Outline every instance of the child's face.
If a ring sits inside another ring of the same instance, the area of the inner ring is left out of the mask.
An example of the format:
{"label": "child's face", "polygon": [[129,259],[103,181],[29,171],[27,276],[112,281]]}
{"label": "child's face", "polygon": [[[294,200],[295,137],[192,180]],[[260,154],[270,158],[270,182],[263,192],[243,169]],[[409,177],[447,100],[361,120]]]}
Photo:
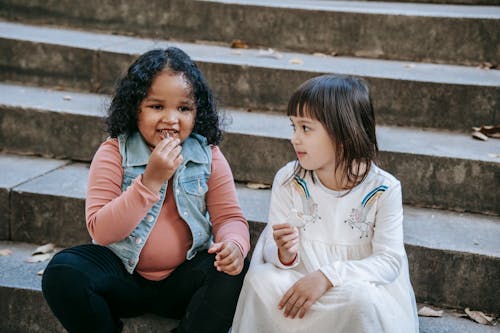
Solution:
{"label": "child's face", "polygon": [[139,107],[138,120],[138,129],[145,140],[151,147],[155,147],[158,143],[168,135],[174,138],[178,138],[182,142],[190,135],[194,127],[196,114],[196,106],[192,94],[192,89],[189,83],[182,74],[178,74],[167,71],[159,73],[154,79],[147,95],[141,103]]}
{"label": "child's face", "polygon": [[291,141],[300,164],[305,170],[314,170],[320,173],[324,171],[333,173],[335,165],[335,148],[332,140],[324,126],[318,120],[307,117],[290,116],[294,132]]}

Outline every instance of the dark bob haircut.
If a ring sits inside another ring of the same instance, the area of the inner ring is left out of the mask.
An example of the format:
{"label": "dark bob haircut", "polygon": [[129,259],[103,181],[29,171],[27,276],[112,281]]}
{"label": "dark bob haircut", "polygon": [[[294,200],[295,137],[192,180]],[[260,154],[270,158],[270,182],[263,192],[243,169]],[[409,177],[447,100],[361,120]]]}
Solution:
{"label": "dark bob haircut", "polygon": [[220,127],[219,115],[217,109],[215,99],[208,84],[197,66],[185,52],[175,47],[170,47],[166,49],[156,49],[146,52],[133,62],[126,74],[119,82],[109,108],[106,120],[107,130],[110,136],[114,138],[121,134],[130,134],[138,130],[137,123],[138,113],[140,104],[147,95],[153,81],[157,74],[162,71],[170,71],[176,74],[183,74],[191,86],[196,108],[196,117],[193,131],[207,138],[209,144],[219,144],[222,139],[222,131]]}
{"label": "dark bob haircut", "polygon": [[[339,168],[349,183],[355,186],[364,180],[370,170],[371,162],[377,160],[378,148],[375,130],[375,118],[368,87],[364,80],[356,77],[339,75],[324,75],[307,80],[294,92],[289,101],[287,112],[288,116],[310,117],[319,121],[324,127],[334,143],[336,154],[335,158],[336,170]],[[294,174],[305,173],[298,163]]]}

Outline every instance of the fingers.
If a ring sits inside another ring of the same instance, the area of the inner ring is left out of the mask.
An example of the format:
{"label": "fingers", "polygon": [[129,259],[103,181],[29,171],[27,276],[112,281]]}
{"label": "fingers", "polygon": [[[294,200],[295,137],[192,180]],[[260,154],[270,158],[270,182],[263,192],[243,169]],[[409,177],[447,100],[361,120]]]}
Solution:
{"label": "fingers", "polygon": [[279,225],[273,225],[273,237],[278,247],[282,248],[289,249],[295,245],[298,241],[299,234],[297,228],[292,226],[289,224],[283,224]]}
{"label": "fingers", "polygon": [[242,271],[244,263],[244,259],[242,254],[238,246],[232,242],[214,243],[209,250],[209,253],[217,253],[215,259],[214,265],[218,271],[220,271],[230,275],[237,275]]}
{"label": "fingers", "polygon": [[308,298],[301,295],[294,290],[294,286],[287,291],[287,292],[282,299],[279,304],[279,309],[284,311],[284,316],[288,318],[289,317],[292,319],[298,317],[302,319],[311,306],[313,302],[308,299]]}
{"label": "fingers", "polygon": [[157,145],[158,152],[168,158],[173,160],[174,159],[181,154],[182,147],[180,144],[180,140],[178,139],[173,139],[172,137],[168,137],[163,140]]}

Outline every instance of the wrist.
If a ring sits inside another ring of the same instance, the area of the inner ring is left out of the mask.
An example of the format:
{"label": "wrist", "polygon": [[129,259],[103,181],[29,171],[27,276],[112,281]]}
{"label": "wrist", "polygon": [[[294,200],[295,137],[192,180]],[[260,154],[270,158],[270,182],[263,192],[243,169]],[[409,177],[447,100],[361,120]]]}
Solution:
{"label": "wrist", "polygon": [[281,258],[283,257],[279,254],[278,253],[278,257],[282,265],[286,266],[290,266],[295,262],[297,258],[297,254],[293,255],[294,256],[290,259],[291,258]]}
{"label": "wrist", "polygon": [[144,173],[141,178],[140,180],[142,184],[150,190],[155,193],[158,193],[160,190],[163,184],[161,181],[153,180]]}

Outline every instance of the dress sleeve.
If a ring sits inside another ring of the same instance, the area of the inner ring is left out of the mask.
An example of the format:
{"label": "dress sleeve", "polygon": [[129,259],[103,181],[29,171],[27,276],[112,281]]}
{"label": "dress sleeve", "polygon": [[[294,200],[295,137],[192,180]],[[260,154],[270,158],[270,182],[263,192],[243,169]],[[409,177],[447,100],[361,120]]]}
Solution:
{"label": "dress sleeve", "polygon": [[284,266],[279,259],[277,246],[272,235],[272,225],[277,224],[286,223],[289,213],[293,207],[292,194],[290,190],[290,187],[285,184],[290,174],[290,170],[289,165],[279,170],[273,182],[268,222],[268,224],[262,233],[261,237],[265,237],[263,253],[264,261],[274,264],[277,268],[287,269],[295,267],[299,264],[299,255],[292,264]]}
{"label": "dress sleeve", "polygon": [[208,191],[206,197],[206,203],[213,227],[214,242],[230,241],[234,242],[240,249],[244,257],[246,257],[250,248],[249,229],[247,221],[244,217],[238,201],[233,176],[229,164],[217,146],[212,146],[212,171],[208,183]]}
{"label": "dress sleeve", "polygon": [[109,139],[101,145],[95,155],[90,166],[86,199],[86,224],[90,235],[97,244],[105,245],[122,240],[132,232],[149,210],[160,198],[158,194],[154,193],[142,184],[142,177],[140,176],[135,179],[129,188],[122,193],[121,189],[123,172],[117,139]]}
{"label": "dress sleeve", "polygon": [[403,238],[403,214],[401,186],[398,181],[379,198],[375,220],[374,235],[372,241],[372,254],[368,257],[360,260],[338,261],[319,269],[327,276],[334,286],[341,286],[345,281],[360,280],[367,281],[379,285],[388,284],[394,281],[399,275],[405,253]]}

